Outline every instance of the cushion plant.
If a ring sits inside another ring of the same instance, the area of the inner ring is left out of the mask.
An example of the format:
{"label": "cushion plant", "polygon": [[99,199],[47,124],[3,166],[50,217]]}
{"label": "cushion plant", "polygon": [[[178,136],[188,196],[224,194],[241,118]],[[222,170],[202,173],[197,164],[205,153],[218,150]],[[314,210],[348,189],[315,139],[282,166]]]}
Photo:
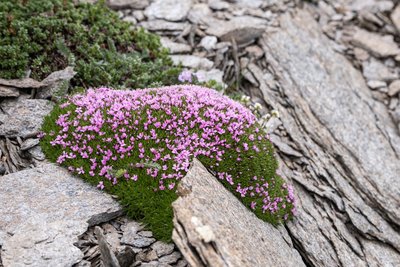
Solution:
{"label": "cushion plant", "polygon": [[129,91],[101,88],[72,96],[65,102],[54,109],[44,122],[41,142],[43,150],[50,160],[68,168],[72,172],[81,176],[87,181],[112,194],[117,195],[131,217],[142,220],[153,232],[156,237],[166,241],[170,240],[172,231],[172,211],[171,204],[177,197],[176,191],[177,185],[189,169],[193,157],[198,158],[221,182],[229,190],[260,218],[275,225],[291,218],[295,212],[294,197],[292,187],[276,174],[277,164],[272,145],[267,134],[261,130],[254,115],[247,108],[212,89],[191,85],[178,85],[166,87]]}

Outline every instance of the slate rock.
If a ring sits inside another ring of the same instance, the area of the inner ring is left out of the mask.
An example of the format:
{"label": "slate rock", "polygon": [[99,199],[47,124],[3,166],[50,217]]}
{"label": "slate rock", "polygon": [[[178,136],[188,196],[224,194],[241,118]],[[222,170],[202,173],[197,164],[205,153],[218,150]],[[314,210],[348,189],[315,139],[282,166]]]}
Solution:
{"label": "slate rock", "polygon": [[[260,220],[249,210],[214,177],[204,167],[196,158],[190,170],[180,183],[193,189],[190,193],[173,201],[174,223],[173,240],[185,258],[191,266],[239,266],[243,267],[266,266],[294,266],[299,267],[305,265],[297,251],[283,239],[279,230],[271,225]],[[205,231],[199,229],[208,229],[209,234],[204,235]]]}
{"label": "slate rock", "polygon": [[183,67],[185,67],[193,69],[197,69],[210,70],[213,66],[214,63],[206,58],[204,58],[192,55],[172,55],[171,58],[173,62],[175,65],[179,65],[181,63]]}
{"label": "slate rock", "polygon": [[25,142],[22,143],[20,148],[22,152],[23,151],[28,150],[39,144],[40,140],[37,138],[30,138],[23,141]]}
{"label": "slate rock", "polygon": [[393,36],[389,35],[384,36],[361,29],[357,28],[353,36],[352,41],[353,44],[370,52],[378,57],[385,57],[398,55],[400,52],[400,50],[397,43],[393,40]]}
{"label": "slate rock", "polygon": [[161,41],[162,46],[170,50],[171,54],[189,53],[192,51],[192,47],[190,45],[174,42],[169,39],[170,38],[163,37],[162,36]]}
{"label": "slate rock", "polygon": [[267,21],[263,19],[250,16],[239,16],[235,17],[228,21],[224,21],[220,20],[210,22],[209,26],[206,31],[207,34],[215,36],[219,38],[223,41],[231,41],[232,38],[236,41],[238,45],[242,44],[247,43],[262,35],[265,30],[267,25]]}
{"label": "slate rock", "polygon": [[130,8],[135,9],[142,9],[146,8],[149,4],[149,0],[108,0],[107,3],[107,4],[110,8],[118,10],[122,9],[126,9]]}
{"label": "slate rock", "polygon": [[366,79],[369,80],[385,81],[388,82],[398,79],[398,75],[392,71],[385,65],[378,60],[374,59],[376,58],[371,58],[371,59],[362,63],[363,74]]}
{"label": "slate rock", "polygon": [[163,264],[173,264],[177,262],[182,256],[179,252],[176,251],[171,254],[167,255],[164,256],[159,258],[159,262]]}
{"label": "slate rock", "polygon": [[17,88],[6,86],[0,85],[0,97],[18,97],[19,95],[19,90]]}
{"label": "slate rock", "polygon": [[0,85],[18,88],[29,89],[31,89],[36,88],[34,89],[40,88],[45,86],[46,85],[41,82],[37,81],[31,78],[15,79],[8,80],[0,78]]}
{"label": "slate rock", "polygon": [[156,0],[151,3],[151,5],[147,7],[144,13],[150,19],[164,19],[170,21],[181,21],[185,19],[192,5],[192,0]]}
{"label": "slate rock", "polygon": [[188,20],[194,24],[199,24],[201,23],[206,24],[206,21],[212,17],[212,12],[208,5],[204,3],[197,3],[193,5],[187,16]]}
{"label": "slate rock", "polygon": [[98,226],[96,226],[94,232],[97,238],[100,252],[101,256],[102,262],[105,266],[112,267],[120,267],[120,265],[115,255],[107,241],[103,233],[103,229]]}
{"label": "slate rock", "polygon": [[398,32],[400,33],[400,4],[398,4],[391,14],[391,16],[390,17]]}
{"label": "slate rock", "polygon": [[19,136],[25,138],[35,136],[40,130],[43,119],[53,108],[54,104],[48,100],[38,99],[12,99],[1,102],[0,106],[4,113],[0,115],[0,136],[15,137]]}
{"label": "slate rock", "polygon": [[400,93],[400,80],[396,80],[394,81],[389,85],[389,89],[388,94],[390,96],[395,96]]}
{"label": "slate rock", "polygon": [[63,70],[54,72],[49,75],[42,81],[46,86],[37,91],[37,98],[46,99],[50,99],[58,101],[62,100],[66,96],[68,92],[70,81],[76,74],[72,67],[67,67]]}
{"label": "slate rock", "polygon": [[7,205],[0,205],[0,233],[8,233],[13,236],[6,235],[3,241],[2,254],[4,266],[22,266],[30,264],[30,266],[70,266],[82,260],[83,253],[72,244],[78,241],[78,236],[84,233],[87,229],[89,220],[98,214],[120,212],[121,208],[112,198],[80,179],[73,176],[64,169],[52,164],[44,164],[40,167],[21,171],[1,177],[0,190],[0,203],[7,203]]}
{"label": "slate rock", "polygon": [[139,24],[139,26],[143,27],[150,31],[183,31],[186,27],[188,25],[187,23],[175,22],[171,22],[163,20],[151,20],[149,21],[144,21]]}
{"label": "slate rock", "polygon": [[162,256],[171,254],[174,250],[174,244],[168,244],[161,241],[158,241],[153,244],[152,244],[151,248],[155,251],[158,257],[162,257]]}

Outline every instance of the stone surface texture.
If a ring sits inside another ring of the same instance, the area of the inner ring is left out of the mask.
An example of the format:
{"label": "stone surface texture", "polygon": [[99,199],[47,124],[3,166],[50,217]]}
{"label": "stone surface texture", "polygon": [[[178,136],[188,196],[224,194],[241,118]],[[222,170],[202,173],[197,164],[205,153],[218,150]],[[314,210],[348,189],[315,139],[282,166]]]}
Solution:
{"label": "stone surface texture", "polygon": [[195,159],[193,165],[187,175],[183,179],[180,186],[191,187],[191,192],[187,195],[179,198],[173,203],[174,215],[174,226],[173,239],[191,266],[240,266],[244,267],[263,266],[305,266],[300,256],[291,243],[282,238],[281,231],[286,232],[283,227],[277,229],[259,219],[226,189],[220,183],[216,178],[209,173],[199,161]]}
{"label": "stone surface texture", "polygon": [[89,225],[88,221],[95,217],[104,217],[108,220],[122,213],[120,206],[109,196],[69,174],[66,170],[51,164],[44,164],[39,167],[0,177],[0,203],[7,203],[0,205],[0,236],[3,236],[1,256],[4,266],[71,266],[82,259],[83,253],[72,244],[78,240],[78,236],[84,233]]}
{"label": "stone surface texture", "polygon": [[170,21],[180,21],[185,19],[192,5],[193,0],[154,0],[145,10],[145,15],[150,19],[164,19]]}

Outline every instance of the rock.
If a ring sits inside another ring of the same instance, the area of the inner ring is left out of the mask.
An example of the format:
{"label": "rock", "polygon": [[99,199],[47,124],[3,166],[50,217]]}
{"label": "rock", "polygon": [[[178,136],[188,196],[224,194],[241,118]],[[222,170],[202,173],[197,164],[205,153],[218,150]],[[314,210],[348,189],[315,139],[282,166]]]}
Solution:
{"label": "rock", "polygon": [[149,0],[107,0],[107,4],[110,8],[118,10],[123,9],[130,9],[128,8],[135,9],[142,9],[146,8],[149,4]]}
{"label": "rock", "polygon": [[224,21],[220,20],[216,21],[212,21],[206,31],[207,34],[216,36],[223,41],[230,41],[234,39],[238,45],[242,44],[247,43],[262,35],[266,28],[267,24],[266,20],[249,16],[238,16],[240,17],[235,17],[228,21]]}
{"label": "rock", "polygon": [[[232,1],[234,2],[239,6],[241,7],[252,8],[256,9],[261,7],[263,3],[266,3],[262,0],[236,0]],[[274,2],[272,1],[265,1],[268,2]]]}
{"label": "rock", "polygon": [[134,25],[137,24],[137,21],[135,17],[133,16],[128,16],[130,15],[126,16],[123,18],[123,22],[124,21],[128,22]]}
{"label": "rock", "polygon": [[88,221],[97,214],[106,212],[111,213],[120,212],[121,208],[112,198],[70,174],[64,169],[51,164],[44,164],[39,168],[29,169],[1,177],[0,190],[0,203],[7,203],[7,205],[0,205],[0,233],[9,233],[13,236],[6,236],[2,248],[2,258],[5,266],[70,266],[82,260],[83,254],[74,244],[78,240],[78,236],[84,233],[88,226]]}
{"label": "rock", "polygon": [[150,231],[142,231],[138,232],[138,236],[139,235],[143,237],[153,237],[153,233]]}
{"label": "rock", "polygon": [[256,45],[251,45],[253,46],[247,46],[245,49],[245,51],[249,54],[247,55],[251,58],[257,59],[261,58],[264,54],[264,52],[260,47]]}
{"label": "rock", "polygon": [[211,9],[216,10],[225,10],[230,8],[230,4],[224,1],[218,0],[212,0],[208,1],[208,4]]}
{"label": "rock", "polygon": [[108,244],[104,235],[103,234],[103,229],[98,226],[96,226],[94,232],[97,238],[100,251],[101,255],[101,259],[104,266],[115,267],[120,267],[120,265],[115,255]]}
{"label": "rock", "polygon": [[173,264],[177,262],[182,256],[179,252],[176,251],[172,253],[172,254],[164,256],[160,258],[159,257],[159,262],[163,264]]}
{"label": "rock", "polygon": [[282,139],[278,136],[274,134],[271,134],[270,137],[271,142],[277,147],[279,151],[287,155],[300,158],[302,157],[302,154],[295,150],[286,143],[282,141]]}
{"label": "rock", "polygon": [[147,30],[154,31],[183,31],[186,27],[189,24],[184,23],[170,22],[163,20],[152,20],[150,21],[144,21],[139,24],[139,26],[146,28]]}
{"label": "rock", "polygon": [[134,10],[132,13],[132,14],[136,19],[138,21],[143,21],[145,18],[144,12],[141,10]]}
{"label": "rock", "polygon": [[13,100],[15,99],[3,101],[0,105],[1,109],[3,110],[4,114],[0,114],[0,136],[14,137],[18,136],[24,138],[31,137],[37,135],[41,127],[42,122],[44,117],[52,110],[54,104],[47,100],[37,99],[31,99]]}
{"label": "rock", "polygon": [[392,97],[393,96],[398,95],[396,94],[400,93],[400,80],[396,80],[392,82],[389,86],[389,88],[388,95]]}
{"label": "rock", "polygon": [[84,260],[80,261],[77,265],[74,265],[74,267],[91,267],[91,263],[90,262],[86,260]]}
{"label": "rock", "polygon": [[146,250],[148,251],[143,251],[139,252],[136,256],[136,260],[139,261],[146,262],[150,262],[158,259],[156,252],[153,250]]}
{"label": "rock", "polygon": [[363,49],[357,47],[355,48],[354,49],[354,54],[357,60],[358,59],[360,61],[364,61],[368,59],[370,55],[369,56],[368,52]]}
{"label": "rock", "polygon": [[320,27],[308,10],[295,9],[279,18],[279,30],[264,35],[259,42],[266,55],[268,67],[279,83],[279,91],[266,87],[258,91],[267,104],[280,111],[283,125],[296,148],[303,156],[299,161],[299,166],[293,165],[293,159],[282,158],[280,168],[283,178],[293,179],[300,212],[295,220],[286,224],[290,239],[295,241],[297,249],[308,266],[397,266],[400,260],[400,235],[397,230],[400,222],[400,185],[397,181],[400,173],[400,139],[397,126],[393,122],[385,105],[373,99],[372,94],[360,72],[342,55],[334,51],[332,43],[321,31]]}
{"label": "rock", "polygon": [[192,69],[199,69],[210,70],[213,66],[213,62],[205,58],[200,57],[191,55],[172,55],[171,58],[173,62],[175,65],[179,65],[181,63],[183,67],[191,68]]}
{"label": "rock", "polygon": [[398,78],[398,76],[387,67],[379,61],[373,58],[372,58],[368,61],[364,61],[362,65],[363,73],[364,77],[368,80],[388,81],[392,81]]}
{"label": "rock", "polygon": [[0,77],[0,85],[17,88],[30,89],[35,89],[40,88],[45,86],[46,85],[42,83],[30,78],[16,79],[9,80],[1,79]]}
{"label": "rock", "polygon": [[37,160],[41,161],[45,160],[45,156],[40,146],[35,146],[31,148],[28,151],[29,155],[33,158]]}
{"label": "rock", "polygon": [[219,83],[222,84],[224,84],[223,77],[224,72],[218,69],[212,69],[208,71],[201,70],[197,71],[196,74],[198,78],[199,82],[206,82],[210,80],[214,80]]}
{"label": "rock", "polygon": [[171,254],[174,250],[174,244],[167,244],[161,241],[158,241],[153,244],[152,244],[151,248],[155,251],[158,257],[162,257],[162,256]]}
{"label": "rock", "polygon": [[21,151],[23,151],[28,150],[39,144],[40,140],[37,138],[28,138],[30,139],[26,139],[21,145],[21,149],[20,147]]}
{"label": "rock", "polygon": [[400,126],[400,105],[397,105],[396,109],[393,111],[391,111],[391,114],[395,123]]}
{"label": "rock", "polygon": [[163,37],[162,36],[161,41],[162,46],[168,49],[169,49],[172,54],[186,53],[190,53],[192,51],[192,47],[191,46],[186,44],[178,43],[171,41],[169,38]]}
{"label": "rock", "polygon": [[206,22],[211,16],[212,18],[212,12],[208,5],[203,3],[196,3],[198,4],[194,4],[188,14],[188,20],[194,24],[199,24],[201,23],[206,24]]}
{"label": "rock", "polygon": [[[296,250],[282,238],[280,231],[271,225],[260,220],[250,211],[205,169],[199,161],[195,159],[191,168],[186,176],[182,179],[181,184],[192,188],[191,193],[173,202],[174,216],[174,223],[173,240],[191,266],[283,266],[305,266]],[[208,229],[209,234],[205,235],[201,229]]]}
{"label": "rock", "polygon": [[19,91],[18,89],[13,87],[5,86],[0,85],[0,97],[18,97],[19,95]]}
{"label": "rock", "polygon": [[143,227],[140,223],[132,221],[133,222],[129,222],[124,228],[123,231],[124,231],[123,235],[121,239],[121,244],[124,244],[134,246],[138,248],[141,248],[149,246],[156,241],[154,238],[143,237],[138,234],[139,231],[143,229]]}
{"label": "rock", "polygon": [[389,35],[383,36],[357,28],[353,36],[352,41],[354,45],[364,49],[372,53],[378,57],[382,57],[395,56],[400,53],[400,49],[396,43],[393,39],[393,36]]}
{"label": "rock", "polygon": [[216,45],[218,40],[217,39],[215,36],[204,36],[200,42],[199,46],[204,48],[205,49],[209,51],[215,48]]}
{"label": "rock", "polygon": [[391,16],[390,17],[393,23],[397,29],[397,30],[400,34],[400,4],[398,4],[391,14]]}
{"label": "rock", "polygon": [[65,97],[68,92],[69,84],[70,80],[74,77],[76,73],[72,67],[68,67],[63,70],[54,72],[47,76],[42,82],[46,86],[41,89],[37,91],[37,98],[46,99],[50,99],[54,100],[59,101]]}
{"label": "rock", "polygon": [[129,267],[135,262],[135,258],[136,254],[130,246],[123,246],[123,249],[119,250],[117,254],[117,258],[121,266],[122,267]]}
{"label": "rock", "polygon": [[381,88],[386,87],[386,82],[374,80],[371,80],[367,82],[368,87],[374,90]]}
{"label": "rock", "polygon": [[147,7],[145,11],[145,15],[150,19],[164,19],[170,21],[181,21],[185,19],[192,5],[192,0],[155,0],[151,5]]}

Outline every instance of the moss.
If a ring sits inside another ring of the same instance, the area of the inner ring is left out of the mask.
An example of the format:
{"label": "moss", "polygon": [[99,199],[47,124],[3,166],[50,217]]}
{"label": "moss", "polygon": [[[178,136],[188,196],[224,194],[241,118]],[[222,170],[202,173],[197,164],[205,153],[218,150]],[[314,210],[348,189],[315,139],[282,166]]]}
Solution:
{"label": "moss", "polygon": [[131,29],[132,25],[119,19],[116,13],[106,7],[103,0],[95,4],[75,4],[70,0],[6,0],[0,2],[0,67],[0,77],[7,79],[22,78],[29,72],[32,78],[41,80],[54,71],[63,69],[67,66],[73,66],[77,74],[72,81],[72,85],[82,87],[112,86],[116,88],[126,87],[139,88],[176,83],[179,68],[174,68],[166,50],[161,45],[158,37],[141,29]]}
{"label": "moss", "polygon": [[73,96],[69,101],[57,107],[45,118],[42,129],[44,135],[41,141],[42,149],[50,161],[61,164],[91,183],[118,197],[130,217],[143,221],[158,239],[170,241],[173,227],[172,220],[173,214],[171,204],[177,197],[175,191],[177,182],[184,176],[188,169],[188,164],[195,156],[220,179],[223,185],[237,197],[260,218],[275,225],[293,216],[294,200],[290,187],[275,173],[278,166],[272,145],[267,136],[256,122],[254,115],[243,106],[213,90],[197,86],[182,85],[143,90],[124,91],[101,89]]}

